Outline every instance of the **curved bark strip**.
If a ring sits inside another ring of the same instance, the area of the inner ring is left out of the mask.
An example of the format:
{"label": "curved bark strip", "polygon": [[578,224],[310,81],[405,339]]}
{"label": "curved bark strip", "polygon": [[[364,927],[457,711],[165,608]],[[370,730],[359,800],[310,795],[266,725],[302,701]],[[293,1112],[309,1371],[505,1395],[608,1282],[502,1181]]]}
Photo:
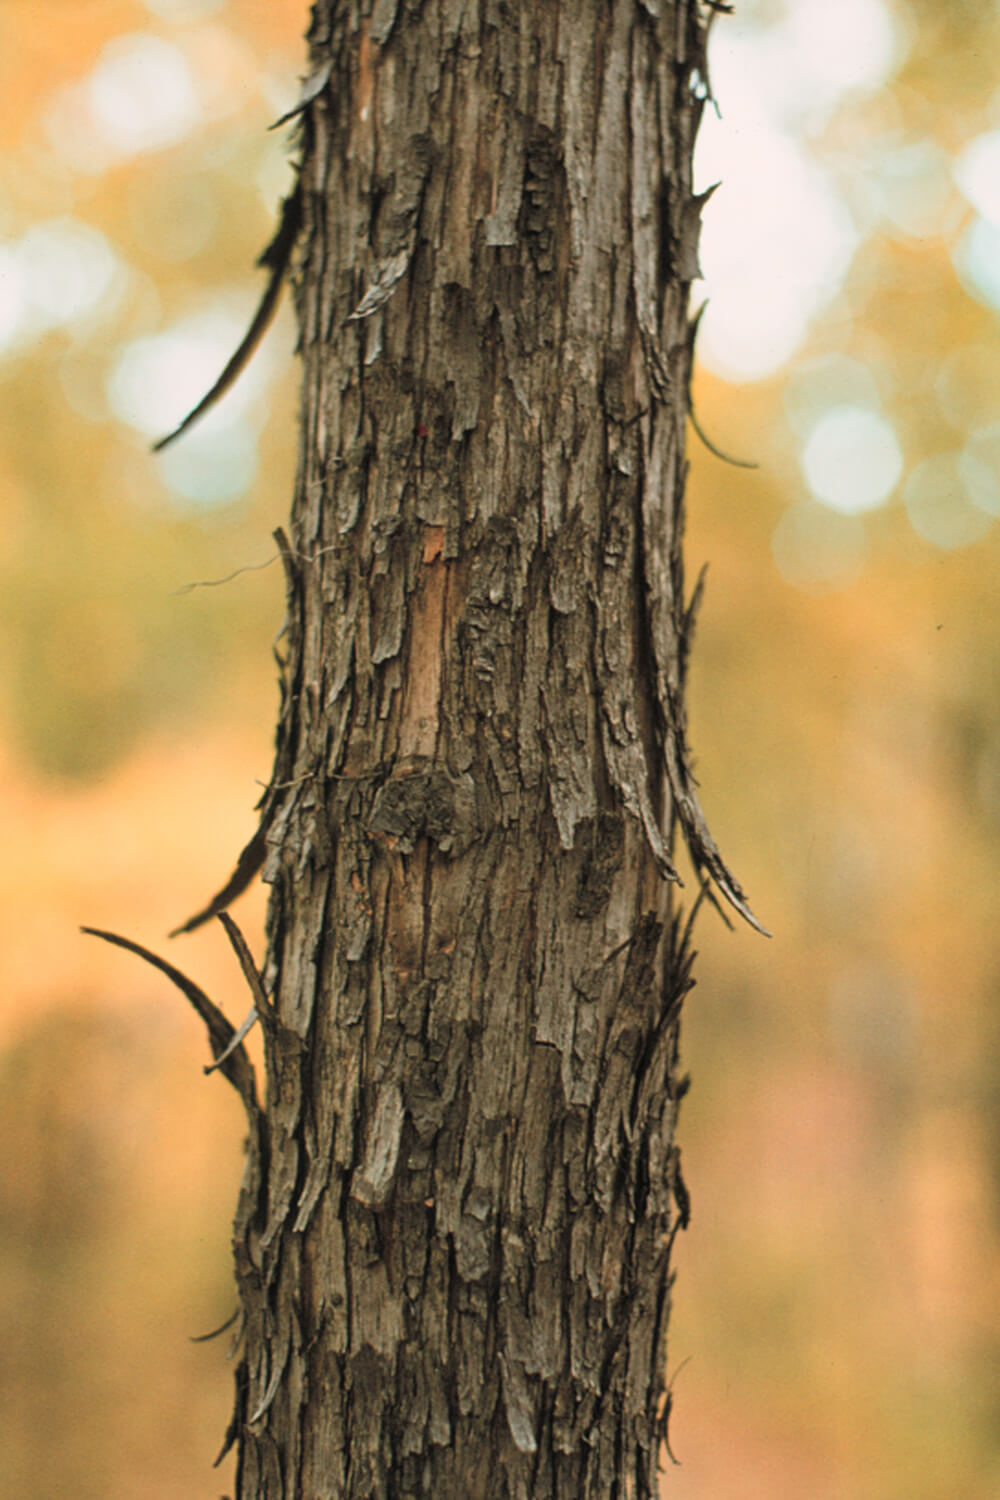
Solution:
{"label": "curved bark strip", "polygon": [[273,989],[261,1193],[236,1219],[237,1254],[246,1332],[236,1419],[239,1500],[653,1496],[662,1452],[670,1242],[688,1207],[673,1136],[679,1102],[678,1021],[690,960],[672,911],[671,829],[681,821],[698,860],[746,915],[694,801],[684,738],[685,607],[681,557],[689,325],[700,203],[691,193],[691,153],[704,93],[704,23],[693,0],[317,0],[310,37],[314,75],[330,80],[305,106],[298,303],[304,376],[301,455],[290,545],[297,604],[290,634],[266,877],[273,884],[265,981]]}

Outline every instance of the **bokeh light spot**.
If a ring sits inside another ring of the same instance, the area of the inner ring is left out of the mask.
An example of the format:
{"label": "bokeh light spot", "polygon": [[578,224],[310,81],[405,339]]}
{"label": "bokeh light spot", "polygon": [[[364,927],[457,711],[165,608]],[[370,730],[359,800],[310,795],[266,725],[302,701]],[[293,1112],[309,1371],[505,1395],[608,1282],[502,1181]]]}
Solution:
{"label": "bokeh light spot", "polygon": [[800,438],[805,439],[813,429],[819,417],[833,407],[843,406],[879,409],[881,403],[878,385],[869,367],[860,361],[843,354],[829,354],[797,364],[790,372],[781,394],[788,424]]}
{"label": "bokeh light spot", "polygon": [[224,7],[226,0],[143,0],[144,5],[149,12],[166,21],[181,24],[204,18],[217,12]]}
{"label": "bokeh light spot", "polygon": [[964,147],[955,162],[953,170],[955,179],[964,195],[980,215],[993,225],[1000,227],[1000,131],[992,131],[977,136]]}
{"label": "bokeh light spot", "polygon": [[218,119],[233,115],[261,94],[261,84],[252,53],[245,43],[223,25],[204,25],[188,31],[185,37],[185,57],[190,68],[205,119]]}
{"label": "bokeh light spot", "polygon": [[[245,333],[245,323],[225,311],[215,309],[187,318],[167,332],[130,342],[121,352],[108,379],[108,399],[114,415],[149,438],[160,437],[173,428],[211,388]],[[242,414],[260,386],[263,361],[257,360],[241,377],[219,406],[205,416],[201,426],[226,425],[234,414]]]}
{"label": "bokeh light spot", "polygon": [[183,139],[199,121],[201,113],[192,75],[182,52],[177,47],[153,35],[135,34],[114,39],[105,47],[88,81],[87,90],[93,122],[105,141],[123,156],[169,146]]}
{"label": "bokeh light spot", "polygon": [[823,594],[848,585],[860,574],[868,548],[864,525],[859,517],[835,512],[813,501],[801,501],[787,510],[775,528],[771,543],[774,560],[785,581],[806,592]]}
{"label": "bokeh light spot", "polygon": [[36,224],[24,234],[19,249],[27,291],[39,320],[50,326],[67,323],[93,313],[123,278],[123,269],[117,256],[104,235],[87,224],[73,218],[61,218]]}
{"label": "bokeh light spot", "polygon": [[1000,389],[1000,343],[968,343],[952,349],[942,361],[935,383],[935,392],[940,410],[951,426],[963,434],[971,427],[990,422],[1000,415],[998,408],[998,393]]}
{"label": "bokeh light spot", "polygon": [[969,490],[960,455],[956,453],[942,453],[923,461],[909,475],[903,489],[903,497],[909,519],[917,533],[938,547],[950,549],[968,545],[982,537],[992,525],[992,516],[975,502]]}
{"label": "bokeh light spot", "polygon": [[82,341],[68,349],[58,366],[58,376],[61,389],[71,409],[88,422],[101,423],[108,419],[108,408],[104,382],[103,362],[91,343]]}
{"label": "bokeh light spot", "polygon": [[898,66],[905,50],[906,33],[884,0],[796,0],[775,24],[760,8],[733,17],[712,31],[709,60],[714,96],[726,102],[722,120],[706,110],[696,144],[695,175],[700,191],[721,180],[723,187],[706,206],[700,256],[709,299],[699,338],[698,356],[716,375],[735,380],[764,379],[785,364],[806,336],[811,319],[839,293],[859,239],[858,229],[837,186],[808,150],[807,137],[823,129],[846,94],[880,89]]}
{"label": "bokeh light spot", "polygon": [[[698,352],[704,363],[717,374],[736,379],[759,379],[771,374],[791,356],[804,337],[811,317],[838,290],[858,240],[848,211],[823,170],[792,139],[771,128],[756,128],[728,139],[724,148],[729,167],[725,186],[705,207],[701,262],[710,301],[700,329]],[[701,131],[710,143],[701,154],[701,171],[711,159],[711,139],[715,125]]]}
{"label": "bokeh light spot", "polygon": [[972,432],[958,460],[959,471],[969,497],[978,508],[994,518],[1000,516],[1000,421],[978,429]]}
{"label": "bokeh light spot", "polygon": [[245,421],[235,421],[221,428],[194,430],[157,457],[162,479],[173,493],[197,507],[206,509],[234,502],[246,493],[256,476],[258,465],[256,445]]}
{"label": "bokeh light spot", "polygon": [[104,235],[92,227],[76,219],[65,217],[35,223],[17,243],[0,246],[0,355],[18,347],[49,328],[67,325],[104,313],[116,302],[126,278],[126,269]]}
{"label": "bokeh light spot", "polygon": [[0,244],[0,355],[15,346],[19,340],[24,327],[28,302],[28,285],[21,259],[14,247]]}
{"label": "bokeh light spot", "polygon": [[967,291],[978,300],[996,309],[1000,309],[1000,228],[982,217],[977,217],[962,234],[952,252],[953,263],[960,281]]}
{"label": "bokeh light spot", "polygon": [[791,44],[801,56],[808,58],[808,69],[813,83],[823,85],[835,95],[856,91],[871,92],[881,87],[891,75],[900,60],[902,36],[883,0],[838,0],[834,5],[828,0],[797,0],[788,10],[787,23]]}
{"label": "bokeh light spot", "polygon": [[957,217],[962,211],[961,201],[954,191],[948,156],[935,142],[923,139],[890,149],[875,157],[873,178],[868,185],[876,217],[885,222],[901,236],[914,239],[938,238],[954,230]]}
{"label": "bokeh light spot", "polygon": [[849,515],[869,510],[883,503],[899,480],[903,465],[901,451],[893,429],[885,419],[870,410],[855,406],[838,406],[827,412],[814,426],[802,454],[802,468],[810,488],[816,497],[835,509]]}

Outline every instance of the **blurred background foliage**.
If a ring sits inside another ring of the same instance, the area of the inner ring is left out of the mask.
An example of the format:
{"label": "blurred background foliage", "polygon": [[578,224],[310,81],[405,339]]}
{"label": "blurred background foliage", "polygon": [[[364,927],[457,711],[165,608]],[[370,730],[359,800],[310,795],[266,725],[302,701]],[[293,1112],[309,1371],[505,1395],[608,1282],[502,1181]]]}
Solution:
{"label": "blurred background foliage", "polygon": [[[704,913],[684,1046],[694,1083],[681,1124],[694,1221],[680,1244],[671,1351],[676,1413],[664,1493],[690,1500],[986,1500],[1000,1493],[1000,952],[995,945],[1000,817],[1000,77],[1000,7],[992,0],[746,0],[713,27],[711,107],[698,153],[701,186],[725,180],[706,208],[702,260],[708,293],[693,394],[699,423],[717,445],[759,467],[729,467],[691,437],[688,563],[710,565],[693,667],[691,722],[704,803],[721,844],[775,938],[768,942]],[[222,1081],[200,1075],[207,1048],[198,1024],[156,974],[76,933],[79,922],[121,930],[152,946],[217,888],[255,824],[251,810],[269,770],[277,698],[270,649],[284,610],[270,532],[288,513],[296,441],[294,336],[287,308],[246,376],[205,424],[157,459],[148,449],[205,390],[238,341],[262,287],[255,265],[288,182],[287,131],[266,129],[294,100],[304,57],[305,0],[7,0],[0,12],[0,787],[7,854],[0,877],[0,1223],[0,1491],[29,1500],[217,1496],[230,1470],[210,1471],[232,1400],[226,1341],[190,1343],[233,1312],[228,1233],[241,1166],[241,1118]],[[222,936],[208,931],[170,951],[236,1018],[248,1002]],[[259,949],[264,897],[254,891],[236,914]],[[223,587],[187,588],[245,569]]]}

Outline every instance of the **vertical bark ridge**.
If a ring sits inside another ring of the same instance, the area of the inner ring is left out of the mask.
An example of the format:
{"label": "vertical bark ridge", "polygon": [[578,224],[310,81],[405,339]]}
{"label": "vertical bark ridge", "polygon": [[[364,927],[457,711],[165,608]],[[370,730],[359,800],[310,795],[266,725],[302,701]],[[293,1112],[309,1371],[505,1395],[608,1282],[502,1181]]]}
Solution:
{"label": "vertical bark ridge", "polygon": [[[267,1039],[266,1145],[260,1197],[240,1210],[235,1231],[247,1338],[240,1379],[239,1499],[652,1497],[664,1420],[670,1242],[687,1209],[674,1134],[680,1095],[677,1026],[690,968],[671,908],[673,822],[699,828],[684,743],[682,509],[689,340],[687,307],[698,230],[690,167],[705,35],[694,1],[317,0],[310,37],[314,66],[332,63],[329,87],[310,106],[302,173],[304,237],[297,298],[304,374],[300,468],[292,519],[295,606],[280,730],[286,776],[269,838],[269,977],[278,1018]],[[710,870],[713,847],[705,831],[695,853]]]}

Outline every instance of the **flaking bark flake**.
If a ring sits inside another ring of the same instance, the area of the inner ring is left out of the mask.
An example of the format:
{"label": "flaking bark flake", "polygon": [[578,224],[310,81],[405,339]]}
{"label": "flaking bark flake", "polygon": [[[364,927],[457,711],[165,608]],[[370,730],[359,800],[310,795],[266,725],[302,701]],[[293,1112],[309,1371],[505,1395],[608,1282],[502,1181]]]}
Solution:
{"label": "flaking bark flake", "polygon": [[316,0],[310,76],[330,80],[303,104],[302,220],[295,286],[304,370],[300,464],[287,554],[291,603],[276,774],[269,789],[266,876],[272,886],[264,979],[273,996],[256,1197],[242,1197],[235,1228],[245,1333],[237,1406],[239,1499],[649,1500],[663,1455],[670,1243],[689,1210],[674,1137],[680,1098],[677,1027],[691,960],[672,902],[675,823],[731,900],[741,903],[693,800],[683,707],[688,607],[681,558],[689,348],[688,303],[701,205],[691,190],[691,154],[704,88],[704,23],[695,1]]}

